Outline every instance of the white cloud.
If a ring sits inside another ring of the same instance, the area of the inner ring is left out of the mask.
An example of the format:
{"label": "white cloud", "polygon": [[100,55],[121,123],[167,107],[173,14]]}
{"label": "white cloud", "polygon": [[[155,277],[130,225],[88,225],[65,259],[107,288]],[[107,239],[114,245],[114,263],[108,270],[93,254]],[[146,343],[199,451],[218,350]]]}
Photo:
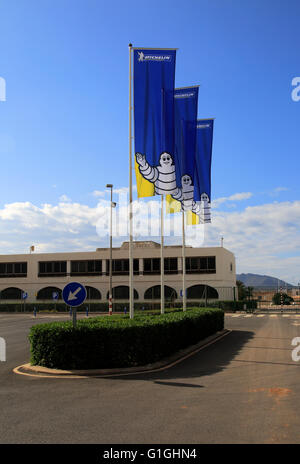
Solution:
{"label": "white cloud", "polygon": [[232,195],[228,197],[221,197],[212,201],[212,206],[213,208],[217,208],[222,204],[228,202],[235,201],[239,201],[246,200],[252,197],[253,195],[253,193],[249,192],[244,192],[240,193],[237,193]]}
{"label": "white cloud", "polygon": [[295,282],[300,263],[300,201],[293,202],[278,202],[257,206],[248,207],[240,212],[214,212],[211,225],[206,228],[206,245],[218,243],[220,238],[224,236],[224,246],[235,253],[237,260],[237,272],[250,272],[267,274],[282,277],[287,276],[291,283]]}
{"label": "white cloud", "polygon": [[[118,187],[113,187],[113,195],[121,196],[123,198],[127,197],[127,201],[128,201],[129,189],[129,187],[122,187],[116,188]],[[103,198],[107,195],[110,194],[110,189],[107,189],[103,191],[98,190],[94,190],[92,193],[93,196]],[[134,192],[138,191],[137,190],[137,186],[134,184],[133,183],[132,190]]]}
{"label": "white cloud", "polygon": [[[202,246],[203,230],[205,235],[204,246],[220,246],[220,237],[224,236],[224,246],[235,253],[237,261],[237,272],[252,272],[275,276],[296,284],[300,279],[300,201],[292,202],[274,202],[257,206],[250,206],[241,211],[226,211],[216,210],[212,211],[212,225],[187,227],[187,245]],[[18,202],[7,204],[0,210],[0,253],[4,254],[28,252],[30,245],[35,244],[37,252],[94,250],[98,247],[108,246],[108,236],[110,201],[99,199],[97,205],[92,207],[74,202],[60,202],[56,205],[44,204],[39,207],[29,202]],[[139,233],[138,240],[149,239],[159,241],[159,232],[160,216],[159,212],[160,200],[152,199],[145,202],[140,200],[133,203],[133,211],[140,211],[135,221],[135,234]],[[116,225],[114,225],[114,246],[118,245],[128,238],[127,233],[128,215],[127,202],[119,202],[114,214],[118,216],[119,236],[116,236]],[[181,214],[168,215],[174,231],[173,236],[166,238],[166,244],[181,244]],[[247,193],[231,195],[231,201],[237,201]],[[152,219],[151,224],[148,220],[150,209]],[[166,215],[165,227],[167,231],[168,224]]]}
{"label": "white cloud", "polygon": [[272,197],[276,197],[279,196],[280,193],[286,191],[287,191],[290,189],[286,187],[282,187],[280,186],[275,188],[270,192],[269,191],[269,195]]}
{"label": "white cloud", "polygon": [[286,191],[290,190],[286,187],[278,187],[274,189],[275,192]]}
{"label": "white cloud", "polygon": [[93,196],[98,197],[104,197],[105,195],[105,191],[94,190],[92,193]]}
{"label": "white cloud", "polygon": [[66,195],[64,194],[60,196],[59,201],[63,203],[69,202],[73,201]]}

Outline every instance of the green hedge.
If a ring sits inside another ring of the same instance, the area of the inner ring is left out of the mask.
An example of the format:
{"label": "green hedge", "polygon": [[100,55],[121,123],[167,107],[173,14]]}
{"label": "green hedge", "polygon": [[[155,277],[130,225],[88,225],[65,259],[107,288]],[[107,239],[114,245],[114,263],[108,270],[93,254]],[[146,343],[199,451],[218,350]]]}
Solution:
{"label": "green hedge", "polygon": [[213,303],[210,304],[211,307],[217,307],[222,309],[225,311],[241,311],[244,309],[244,305],[246,305],[246,309],[256,309],[257,307],[257,302],[256,300],[246,301],[242,300],[236,301],[229,300],[227,301],[217,301]]}
{"label": "green hedge", "polygon": [[90,319],[78,320],[75,330],[70,322],[55,322],[36,325],[31,328],[29,336],[31,347],[31,364],[60,369],[89,369],[129,367],[152,363],[179,350],[196,343],[200,340],[224,328],[224,312],[219,309],[210,308],[202,309],[195,308],[184,312],[180,311],[168,313],[161,315],[136,315],[132,320],[127,316],[98,317]]}

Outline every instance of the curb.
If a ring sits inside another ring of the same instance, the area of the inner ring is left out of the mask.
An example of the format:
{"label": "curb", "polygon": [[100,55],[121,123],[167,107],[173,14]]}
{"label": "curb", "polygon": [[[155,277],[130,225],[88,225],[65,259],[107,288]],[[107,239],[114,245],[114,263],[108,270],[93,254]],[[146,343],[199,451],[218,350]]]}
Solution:
{"label": "curb", "polygon": [[192,356],[201,350],[219,340],[229,334],[232,330],[224,329],[191,346],[180,351],[169,357],[157,362],[143,366],[127,368],[102,369],[76,370],[63,370],[47,368],[42,366],[33,366],[28,363],[17,367],[13,369],[13,372],[20,375],[43,378],[79,378],[102,377],[121,376],[147,373],[164,370],[169,368]]}

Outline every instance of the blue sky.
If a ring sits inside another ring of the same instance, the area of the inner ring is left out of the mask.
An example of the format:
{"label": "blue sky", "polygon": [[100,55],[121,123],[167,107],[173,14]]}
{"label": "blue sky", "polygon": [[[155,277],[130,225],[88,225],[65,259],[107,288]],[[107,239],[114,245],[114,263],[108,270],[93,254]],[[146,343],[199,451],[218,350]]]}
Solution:
{"label": "blue sky", "polygon": [[[2,173],[0,187],[0,253],[25,251],[31,240],[41,244],[40,251],[63,251],[65,240],[76,250],[84,244],[93,250],[99,240],[92,221],[89,230],[78,229],[76,242],[69,241],[68,234],[73,227],[65,219],[66,229],[59,237],[55,228],[44,237],[45,225],[24,226],[24,214],[37,208],[40,215],[45,214],[45,204],[60,212],[60,205],[66,203],[78,213],[84,208],[93,211],[105,196],[105,184],[112,183],[119,188],[128,186],[128,45],[151,47],[178,47],[176,67],[176,86],[200,84],[198,117],[216,117],[212,169],[212,197],[215,202],[215,219],[206,233],[208,245],[219,245],[219,236],[224,235],[226,245],[236,253],[239,272],[258,272],[300,281],[300,234],[299,139],[300,103],[292,100],[292,79],[300,74],[300,65],[298,49],[300,5],[298,1],[266,0],[190,0],[184,3],[176,0],[131,1],[130,5],[125,1],[67,0],[3,0],[0,4],[0,76],[6,80],[6,102],[0,102],[0,149]],[[255,246],[255,260],[245,252]],[[246,228],[234,233],[236,222]],[[267,224],[264,212],[270,211]],[[270,236],[262,238],[268,229]]]}

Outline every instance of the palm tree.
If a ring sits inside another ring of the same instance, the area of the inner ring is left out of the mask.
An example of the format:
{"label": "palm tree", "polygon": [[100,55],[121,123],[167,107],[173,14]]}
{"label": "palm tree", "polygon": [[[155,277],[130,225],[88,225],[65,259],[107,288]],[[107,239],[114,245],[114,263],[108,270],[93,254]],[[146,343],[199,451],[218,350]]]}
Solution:
{"label": "palm tree", "polygon": [[247,294],[247,290],[243,282],[239,280],[237,280],[236,283],[238,290],[238,300],[242,300],[246,299]]}

